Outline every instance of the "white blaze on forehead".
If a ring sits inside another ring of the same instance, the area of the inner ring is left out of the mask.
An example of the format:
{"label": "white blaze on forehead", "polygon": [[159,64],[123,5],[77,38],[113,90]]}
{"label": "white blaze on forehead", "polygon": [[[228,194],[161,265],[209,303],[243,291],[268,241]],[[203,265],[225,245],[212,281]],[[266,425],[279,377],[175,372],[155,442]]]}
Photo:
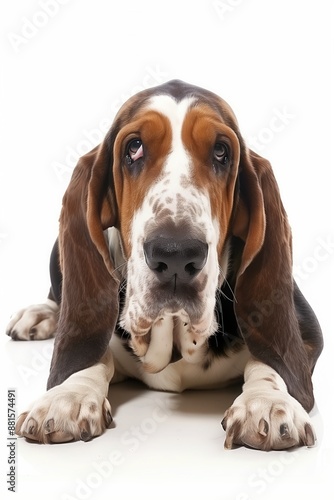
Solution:
{"label": "white blaze on forehead", "polygon": [[[169,155],[167,157],[160,176],[152,186],[147,197],[151,202],[151,209],[153,204],[158,201],[160,207],[164,204],[170,211],[174,212],[175,221],[180,218],[193,220],[195,226],[199,229],[202,224],[206,224],[206,218],[211,216],[211,208],[208,193],[201,192],[197,187],[192,184],[193,165],[193,161],[182,140],[182,129],[186,119],[189,110],[196,101],[196,97],[188,97],[178,101],[167,95],[159,95],[151,98],[148,102],[146,109],[158,112],[170,123],[172,139]],[[207,233],[207,244],[212,242],[211,236]],[[143,206],[143,210],[148,214],[149,210]],[[157,213],[152,213],[152,220],[156,217]],[[144,205],[148,203],[144,200]]]}
{"label": "white blaze on forehead", "polygon": [[181,131],[184,119],[190,107],[195,101],[195,97],[189,97],[185,98],[178,102],[170,96],[166,95],[158,95],[151,98],[148,102],[146,109],[153,110],[159,112],[168,118],[171,124],[173,132],[173,140],[177,137],[181,137]]}
{"label": "white blaze on forehead", "polygon": [[[191,105],[196,100],[192,97],[186,98],[179,102],[167,95],[158,95],[151,98],[147,108],[158,112],[165,116],[170,122],[172,133],[172,145],[171,149],[172,153],[169,157],[165,166],[165,172],[179,178],[183,175],[189,176],[189,158],[182,142],[181,134],[182,132],[182,127],[187,113]],[[174,168],[167,168],[173,164]]]}

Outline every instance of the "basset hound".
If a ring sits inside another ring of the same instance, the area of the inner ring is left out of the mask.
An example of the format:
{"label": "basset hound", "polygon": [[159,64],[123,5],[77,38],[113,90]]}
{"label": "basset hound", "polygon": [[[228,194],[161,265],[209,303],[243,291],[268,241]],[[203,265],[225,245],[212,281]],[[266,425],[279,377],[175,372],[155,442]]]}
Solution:
{"label": "basset hound", "polygon": [[290,228],[272,169],[268,161],[248,149],[240,133],[235,115],[227,103],[212,92],[177,80],[135,94],[121,108],[103,142],[79,160],[63,199],[59,235],[51,254],[51,289],[46,302],[20,311],[12,317],[6,333],[14,340],[45,339],[55,335],[54,349],[46,393],[17,419],[16,434],[44,443],[88,440],[103,433],[112,423],[111,407],[107,398],[109,383],[134,378],[157,390],[182,392],[187,389],[220,388],[244,377],[243,391],[222,417],[226,448],[242,445],[264,450],[284,449],[299,445],[313,446],[316,438],[309,415],[314,403],[311,375],[323,345],[321,330],[315,315],[293,279]]}

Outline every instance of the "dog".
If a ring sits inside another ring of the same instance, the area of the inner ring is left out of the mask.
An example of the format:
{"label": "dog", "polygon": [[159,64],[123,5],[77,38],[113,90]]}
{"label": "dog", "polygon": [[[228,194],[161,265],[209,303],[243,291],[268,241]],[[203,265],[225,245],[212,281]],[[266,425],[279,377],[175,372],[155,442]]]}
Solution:
{"label": "dog", "polygon": [[58,238],[52,251],[50,264],[51,288],[46,302],[23,309],[13,316],[6,332],[14,340],[40,340],[55,336],[54,349],[46,393],[18,418],[16,429],[18,435],[43,443],[89,440],[103,433],[112,423],[112,411],[107,397],[109,384],[130,378],[138,379],[156,390],[181,392],[187,389],[222,388],[244,377],[242,392],[222,417],[226,448],[243,445],[262,450],[275,450],[315,445],[316,437],[309,415],[314,399],[311,376],[323,346],[322,334],[317,318],[293,279],[291,232],[270,163],[247,147],[240,133],[236,117],[228,104],[213,92],[177,80],[135,94],[121,108],[103,142],[79,160],[63,199]]}

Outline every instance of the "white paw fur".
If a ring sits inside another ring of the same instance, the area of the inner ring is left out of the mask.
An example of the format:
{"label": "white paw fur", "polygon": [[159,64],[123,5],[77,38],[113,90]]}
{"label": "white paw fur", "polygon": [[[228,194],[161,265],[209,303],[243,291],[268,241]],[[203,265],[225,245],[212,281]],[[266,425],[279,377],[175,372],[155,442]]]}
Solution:
{"label": "white paw fur", "polygon": [[7,327],[6,332],[13,340],[42,340],[50,338],[54,336],[57,326],[59,307],[54,301],[47,299],[45,303],[41,304],[33,305],[19,311],[13,315]]}
{"label": "white paw fur", "polygon": [[51,389],[35,402],[30,409],[19,416],[16,426],[16,433],[31,440],[43,443],[55,443],[79,440],[87,441],[94,437],[102,434],[106,428],[110,427],[112,421],[111,407],[107,397],[110,376],[113,372],[113,364],[109,356],[109,363],[101,362],[91,367],[73,374],[61,384]]}
{"label": "white paw fur", "polygon": [[280,450],[302,445],[311,446],[315,444],[316,437],[309,416],[300,403],[289,394],[283,380],[274,370],[260,362],[251,361],[245,371],[245,382],[242,393],[225,413],[222,423],[223,427],[226,432],[225,448],[230,449],[235,445],[244,445],[263,450]]}

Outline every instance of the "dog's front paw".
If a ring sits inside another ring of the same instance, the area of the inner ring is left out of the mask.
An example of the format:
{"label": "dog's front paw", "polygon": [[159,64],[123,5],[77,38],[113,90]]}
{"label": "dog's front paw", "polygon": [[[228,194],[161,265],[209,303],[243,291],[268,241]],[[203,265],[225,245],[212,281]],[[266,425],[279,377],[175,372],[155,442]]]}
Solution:
{"label": "dog's front paw", "polygon": [[263,450],[278,450],[290,448],[296,446],[314,446],[316,438],[309,416],[300,403],[287,393],[280,391],[273,392],[269,390],[249,393],[245,392],[238,397],[233,404],[225,413],[222,423],[223,428],[226,432],[225,448],[230,449],[235,445],[244,445]]}
{"label": "dog's front paw", "polygon": [[19,311],[13,315],[7,327],[6,332],[13,340],[42,340],[50,338],[54,336],[57,326],[59,306],[53,301],[48,299],[44,304],[33,305]]}
{"label": "dog's front paw", "polygon": [[80,440],[87,441],[94,437],[102,434],[105,429],[111,425],[112,421],[111,408],[108,399],[97,392],[92,390],[83,383],[78,382],[69,386],[62,384],[53,388],[33,404],[31,410],[23,413],[19,417],[16,426],[16,433],[28,439],[42,443],[59,443]]}

